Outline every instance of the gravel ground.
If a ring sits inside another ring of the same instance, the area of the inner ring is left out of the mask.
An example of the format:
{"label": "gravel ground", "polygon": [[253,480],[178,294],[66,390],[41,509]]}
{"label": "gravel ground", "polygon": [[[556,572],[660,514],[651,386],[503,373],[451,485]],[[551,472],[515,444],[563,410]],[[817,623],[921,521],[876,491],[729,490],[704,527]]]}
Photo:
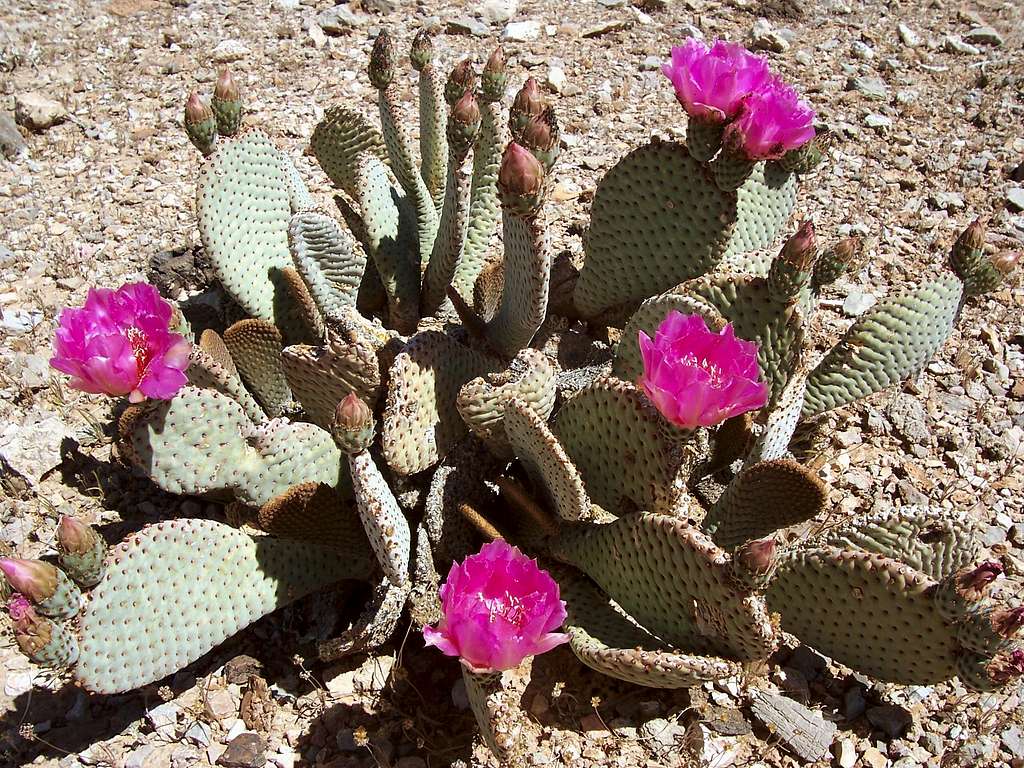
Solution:
{"label": "gravel ground", "polygon": [[[823,241],[855,232],[867,240],[867,265],[835,285],[813,334],[822,350],[870,303],[907,282],[935,275],[956,233],[976,215],[990,215],[990,242],[1000,247],[1024,249],[1022,12],[1013,2],[713,0],[449,2],[366,0],[332,9],[329,1],[8,0],[0,9],[0,147],[0,488],[0,541],[31,557],[49,550],[59,514],[77,514],[114,538],[166,514],[219,515],[219,506],[163,494],[110,463],[110,401],[68,390],[47,368],[49,343],[60,307],[82,303],[88,287],[150,276],[176,299],[196,294],[210,278],[199,251],[193,200],[199,158],[179,127],[184,100],[193,87],[211,90],[217,61],[230,60],[245,93],[249,124],[260,125],[293,158],[317,197],[330,204],[329,182],[303,150],[323,108],[340,101],[372,110],[364,66],[376,30],[385,25],[405,49],[418,27],[433,26],[442,62],[473,53],[481,63],[503,33],[515,88],[531,73],[552,90],[564,134],[552,215],[555,247],[578,255],[596,182],[616,160],[654,133],[682,137],[685,120],[657,66],[672,44],[691,34],[758,42],[777,69],[802,89],[839,138],[826,166],[803,186],[796,215],[812,217]],[[419,637],[400,638],[380,655],[331,666],[316,663],[311,641],[346,597],[329,594],[266,618],[161,687],[129,696],[91,697],[37,672],[6,641],[0,645],[0,755],[4,764],[136,766],[263,765],[397,766],[492,764],[479,744],[454,663],[422,650]],[[985,525],[987,543],[1017,579],[1024,573],[1024,499],[1021,476],[1024,430],[1024,296],[1017,282],[968,306],[956,332],[918,381],[832,415],[817,464],[831,485],[836,515],[912,502],[969,510]],[[743,681],[670,694],[621,685],[585,670],[563,649],[538,659],[522,703],[543,730],[530,763],[568,766],[797,765],[791,749],[744,706]],[[826,766],[1024,766],[1024,712],[1017,692],[971,695],[958,682],[912,688],[878,685],[802,649],[781,652],[771,677],[779,687],[838,726]],[[14,111],[38,129],[13,128]]]}

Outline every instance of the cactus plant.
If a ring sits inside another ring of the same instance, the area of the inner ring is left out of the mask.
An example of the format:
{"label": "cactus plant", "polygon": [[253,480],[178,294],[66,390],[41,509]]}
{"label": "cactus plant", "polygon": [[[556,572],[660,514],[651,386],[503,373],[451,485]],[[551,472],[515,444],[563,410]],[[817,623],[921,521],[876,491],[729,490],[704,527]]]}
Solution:
{"label": "cactus plant", "polygon": [[[321,646],[324,658],[371,649],[389,638],[406,610],[420,627],[439,620],[438,571],[475,550],[478,537],[507,536],[550,569],[562,587],[569,646],[585,665],[633,684],[672,688],[736,674],[746,664],[768,660],[786,630],[856,670],[895,682],[931,682],[958,676],[975,689],[994,689],[1022,674],[1019,608],[991,602],[984,589],[999,573],[979,560],[979,538],[964,516],[908,509],[855,521],[793,546],[783,532],[822,513],[829,494],[814,472],[787,453],[797,422],[870,395],[920,371],[950,333],[965,301],[999,284],[1015,259],[987,256],[980,222],[956,243],[947,271],[871,309],[812,368],[804,351],[805,328],[823,292],[855,259],[858,243],[848,240],[818,246],[809,220],[781,243],[802,177],[826,156],[802,105],[781,116],[796,94],[762,95],[759,115],[679,97],[691,115],[688,144],[655,140],[627,154],[597,184],[582,267],[554,265],[545,234],[546,202],[560,141],[555,109],[529,80],[509,110],[510,143],[501,106],[507,74],[501,49],[490,57],[478,87],[470,60],[461,61],[444,83],[425,34],[412,42],[421,117],[418,163],[397,100],[403,89],[392,40],[381,32],[368,67],[381,127],[345,104],[327,108],[309,148],[335,189],[344,224],[315,203],[291,161],[260,130],[238,128],[244,112],[234,83],[219,78],[212,109],[192,95],[185,130],[206,158],[198,180],[198,229],[221,286],[248,317],[193,344],[187,376],[167,393],[142,387],[149,358],[132,323],[100,328],[127,351],[134,367],[113,383],[67,355],[54,357],[80,388],[133,398],[117,425],[120,457],[169,493],[202,495],[239,505],[253,533],[208,520],[175,520],[147,527],[101,556],[101,542],[78,530],[64,534],[62,564],[92,590],[78,626],[63,623],[77,590],[63,572],[42,562],[20,586],[22,566],[4,568],[35,605],[16,603],[18,642],[37,662],[68,666],[90,691],[119,692],[155,681],[197,658],[262,614],[343,578],[371,583],[372,595],[351,630]],[[515,707],[491,667],[466,670],[467,693],[492,748],[508,751]],[[731,339],[747,356],[661,344],[656,331],[675,311],[705,330],[699,344]],[[666,384],[684,368],[703,382],[679,392]],[[679,399],[699,393],[702,403],[683,415]],[[604,325],[622,329],[617,345],[607,344]],[[503,248],[491,248],[501,215]],[[729,388],[742,377],[747,398]],[[718,49],[691,45],[701,57]]]}

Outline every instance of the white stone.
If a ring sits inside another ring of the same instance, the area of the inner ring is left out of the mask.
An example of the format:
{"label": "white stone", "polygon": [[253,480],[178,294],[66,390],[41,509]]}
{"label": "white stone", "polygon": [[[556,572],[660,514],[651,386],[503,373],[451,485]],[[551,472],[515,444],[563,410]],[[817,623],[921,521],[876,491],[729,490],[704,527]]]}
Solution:
{"label": "white stone", "polygon": [[535,20],[526,20],[528,21],[512,22],[507,24],[502,34],[502,40],[513,42],[525,42],[535,40],[539,38],[541,31],[541,23]]}
{"label": "white stone", "polygon": [[562,93],[567,81],[565,70],[561,65],[552,65],[549,69],[547,76],[547,84],[557,93]]}
{"label": "white stone", "polygon": [[854,289],[849,292],[842,305],[842,312],[848,316],[855,317],[861,315],[869,309],[877,302],[877,298],[873,294]]}
{"label": "white stone", "polygon": [[835,744],[833,748],[835,756],[835,763],[838,768],[853,768],[857,760],[857,754],[855,746],[852,740],[848,739],[844,739]]}
{"label": "white stone", "polygon": [[61,103],[41,93],[34,91],[15,95],[15,123],[34,131],[42,131],[66,119],[67,111]]}
{"label": "white stone", "polygon": [[218,63],[229,63],[241,60],[250,55],[250,50],[245,44],[240,41],[232,39],[226,39],[217,44],[211,53],[211,58]]}
{"label": "white stone", "polygon": [[514,16],[518,9],[518,0],[488,0],[482,4],[481,16],[488,22],[494,24],[498,24],[507,22]]}
{"label": "white stone", "polygon": [[905,46],[913,48],[920,46],[922,42],[921,37],[915,31],[905,24],[901,22],[898,25],[897,29],[899,37]]}

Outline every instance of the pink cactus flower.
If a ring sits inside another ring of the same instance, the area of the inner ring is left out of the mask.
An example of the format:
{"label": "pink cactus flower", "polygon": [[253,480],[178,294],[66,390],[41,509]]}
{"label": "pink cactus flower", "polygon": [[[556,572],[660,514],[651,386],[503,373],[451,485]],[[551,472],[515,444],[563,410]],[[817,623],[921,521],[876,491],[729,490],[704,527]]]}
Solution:
{"label": "pink cactus flower", "polygon": [[743,154],[751,161],[779,159],[788,151],[800,147],[815,137],[814,110],[805,102],[801,100],[795,90],[778,78],[772,78],[765,86],[750,95],[745,101],[737,118],[726,127],[722,140],[725,145]]}
{"label": "pink cactus flower", "polygon": [[435,646],[448,656],[459,656],[462,663],[471,671],[482,673],[511,669],[519,665],[526,657],[546,652],[568,640],[567,634],[554,632],[566,618],[565,603],[559,598],[559,587],[547,572],[539,568],[536,562],[500,539],[483,546],[479,553],[466,558],[462,564],[454,563],[440,592],[443,617],[436,628],[424,627],[425,644]]}
{"label": "pink cactus flower", "polygon": [[768,387],[762,382],[757,360],[757,343],[736,338],[731,323],[717,334],[710,331],[699,314],[685,315],[673,309],[660,324],[653,341],[643,330],[638,335],[644,370],[637,383],[667,420],[685,429],[715,425],[731,417],[764,406],[768,398]]}
{"label": "pink cactus flower", "polygon": [[130,402],[142,402],[145,398],[170,399],[186,382],[184,371],[188,365],[191,346],[184,337],[169,330],[173,309],[150,284],[125,284],[116,291],[100,288],[90,289],[84,308],[66,308],[61,314],[50,365],[71,376],[70,386],[86,392],[129,396]]}
{"label": "pink cactus flower", "polygon": [[7,610],[16,627],[28,617],[34,615],[34,610],[30,601],[24,596],[19,593],[14,593],[8,601]]}
{"label": "pink cactus flower", "polygon": [[704,42],[690,37],[680,46],[673,46],[671,53],[671,62],[662,66],[662,72],[672,81],[678,101],[690,116],[715,123],[722,123],[735,118],[747,96],[763,87],[769,80],[770,75],[768,66],[764,59],[751,53],[740,44],[717,41],[709,48]]}

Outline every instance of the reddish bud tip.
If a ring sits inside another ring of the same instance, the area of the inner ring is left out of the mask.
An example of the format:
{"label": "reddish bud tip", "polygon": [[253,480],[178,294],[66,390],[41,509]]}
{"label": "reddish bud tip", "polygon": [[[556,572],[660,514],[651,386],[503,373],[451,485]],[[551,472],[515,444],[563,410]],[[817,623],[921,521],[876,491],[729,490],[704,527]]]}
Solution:
{"label": "reddish bud tip", "polygon": [[185,112],[185,122],[191,124],[196,124],[215,117],[211,108],[203,99],[198,92],[193,92],[189,97],[186,103]]}
{"label": "reddish bud tip", "polygon": [[367,404],[354,393],[349,393],[337,407],[335,413],[335,423],[342,429],[351,430],[362,429],[372,421],[372,413]]}
{"label": "reddish bud tip", "polygon": [[552,146],[555,136],[552,120],[548,119],[548,113],[554,112],[549,108],[545,113],[531,117],[522,132],[521,143],[525,146],[535,150],[549,150]]}
{"label": "reddish bud tip", "polygon": [[502,75],[505,73],[506,65],[505,55],[502,47],[498,45],[487,60],[484,70],[485,73],[492,75]]}
{"label": "reddish bud tip", "polygon": [[92,528],[74,517],[62,516],[57,529],[57,541],[58,547],[63,553],[84,554],[90,551],[94,545],[97,534]]}
{"label": "reddish bud tip", "polygon": [[29,600],[23,595],[16,593],[10,599],[7,606],[8,612],[16,628],[25,621],[34,618],[35,612]]}
{"label": "reddish bud tip", "polygon": [[863,241],[858,237],[848,237],[838,242],[833,248],[833,254],[837,261],[843,264],[849,264],[853,263],[860,253],[863,246]]}
{"label": "reddish bud tip", "polygon": [[734,557],[750,571],[756,573],[767,573],[773,568],[777,549],[775,541],[771,538],[748,542],[737,548]]}
{"label": "reddish bud tip", "polygon": [[413,66],[416,71],[421,71],[425,66],[431,62],[433,51],[432,41],[429,33],[427,29],[421,29],[414,38],[410,52],[410,59]]}
{"label": "reddish bud tip", "polygon": [[960,589],[981,593],[990,584],[1003,573],[1003,566],[997,561],[986,561],[971,569],[967,570],[958,578]]}
{"label": "reddish bud tip", "polygon": [[960,234],[955,247],[973,250],[979,250],[984,247],[986,236],[986,223],[984,218],[978,217]]}
{"label": "reddish bud tip", "polygon": [[225,68],[220,71],[214,89],[214,97],[223,101],[238,101],[240,97],[240,92],[229,69]]}
{"label": "reddish bud tip", "polygon": [[515,97],[512,107],[513,112],[529,116],[539,115],[542,114],[547,105],[546,101],[537,82],[533,77],[529,77]]}
{"label": "reddish bud tip", "polygon": [[476,99],[472,91],[466,91],[452,108],[452,118],[463,125],[473,125],[479,122],[481,118],[480,110]]}
{"label": "reddish bud tip", "polygon": [[1009,638],[1016,634],[1024,625],[1024,606],[1019,606],[1012,609],[1004,609],[996,611],[992,614],[992,625],[994,630],[1001,636],[1005,638]]}
{"label": "reddish bud tip", "polygon": [[803,271],[809,268],[813,262],[816,255],[816,238],[813,223],[808,219],[802,223],[795,234],[789,238],[782,250],[782,258],[790,265],[796,269]]}
{"label": "reddish bud tip", "polygon": [[50,564],[37,560],[6,558],[0,558],[0,568],[12,588],[34,602],[39,602],[52,596],[57,586],[57,569]]}
{"label": "reddish bud tip", "polygon": [[390,84],[394,77],[395,63],[394,47],[390,37],[385,30],[381,30],[374,42],[371,52],[368,70],[369,78],[373,86],[380,90],[385,89]]}
{"label": "reddish bud tip", "polygon": [[507,194],[518,197],[534,195],[540,192],[544,177],[544,168],[531,152],[516,142],[510,142],[503,155],[498,177],[498,182],[503,191]]}
{"label": "reddish bud tip", "polygon": [[456,64],[450,74],[445,87],[445,98],[450,105],[454,105],[465,93],[474,89],[476,82],[476,74],[473,67],[471,58],[465,58]]}

